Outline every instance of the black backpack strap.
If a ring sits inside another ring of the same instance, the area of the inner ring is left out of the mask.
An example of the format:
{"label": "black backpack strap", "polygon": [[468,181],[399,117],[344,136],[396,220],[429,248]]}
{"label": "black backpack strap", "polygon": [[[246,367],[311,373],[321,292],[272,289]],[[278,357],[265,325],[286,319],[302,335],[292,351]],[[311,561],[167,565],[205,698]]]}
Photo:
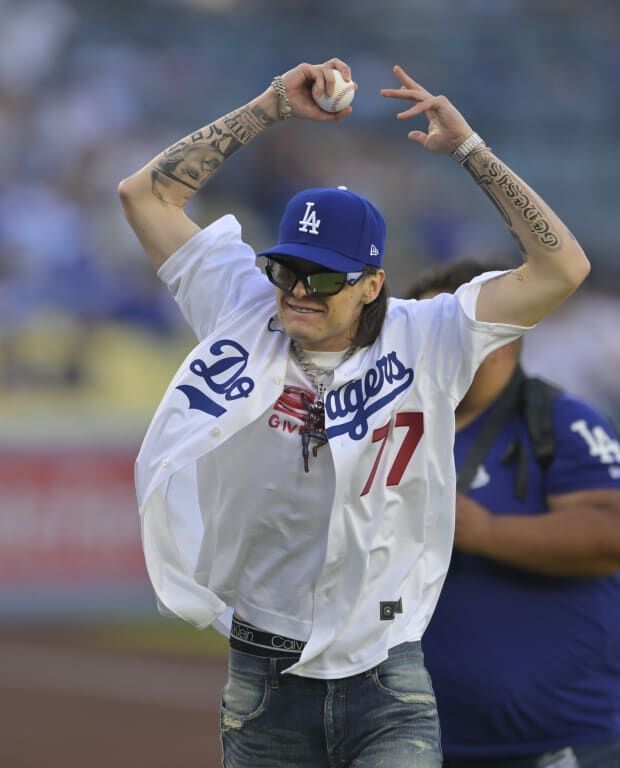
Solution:
{"label": "black backpack strap", "polygon": [[[553,420],[553,401],[563,390],[537,377],[526,377],[521,367],[517,366],[505,389],[497,400],[463,462],[457,481],[457,491],[467,493],[478,467],[487,454],[503,423],[512,411],[519,410],[523,415],[536,459],[544,471],[550,465],[555,453],[555,440]],[[524,499],[527,491],[527,458],[523,447],[518,442],[511,447],[505,461],[517,460],[516,486],[515,491],[517,498]]]}
{"label": "black backpack strap", "polygon": [[466,494],[468,491],[477,469],[485,457],[508,415],[518,407],[521,399],[521,393],[525,377],[521,368],[517,366],[507,385],[493,406],[460,468],[457,480],[457,491]]}
{"label": "black backpack strap", "polygon": [[533,377],[524,377],[521,407],[532,443],[535,456],[543,469],[547,468],[553,459],[555,451],[555,438],[553,424],[553,402],[562,390],[541,379]]}
{"label": "black backpack strap", "polygon": [[[553,401],[562,392],[558,388],[540,379],[527,377],[522,373],[521,387],[516,408],[524,419],[532,447],[533,454],[544,472],[555,457],[555,439],[553,419]],[[527,494],[528,471],[527,452],[518,437],[511,444],[502,459],[502,465],[515,464],[515,497],[523,501]]]}

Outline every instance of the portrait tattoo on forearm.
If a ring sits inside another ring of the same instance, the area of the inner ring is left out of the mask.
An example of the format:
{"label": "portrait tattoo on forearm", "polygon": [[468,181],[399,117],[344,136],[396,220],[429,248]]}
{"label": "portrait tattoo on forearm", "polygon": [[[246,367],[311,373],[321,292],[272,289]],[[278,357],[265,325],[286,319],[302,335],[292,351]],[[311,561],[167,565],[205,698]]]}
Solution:
{"label": "portrait tattoo on forearm", "polygon": [[[250,108],[246,106],[229,114],[174,144],[162,153],[151,174],[153,194],[163,201],[177,205],[185,205],[217,170],[227,158],[258,135],[264,128],[275,122],[259,107]],[[179,189],[174,182],[185,188],[187,193],[179,195]]]}
{"label": "portrait tattoo on forearm", "polygon": [[502,216],[508,227],[520,246],[520,250],[525,254],[523,240],[515,234],[510,209],[526,222],[540,244],[549,249],[557,249],[560,245],[560,239],[557,233],[553,231],[549,222],[537,203],[525,193],[513,174],[494,157],[488,149],[474,153],[473,162],[466,163],[465,167],[485,194],[489,197]]}

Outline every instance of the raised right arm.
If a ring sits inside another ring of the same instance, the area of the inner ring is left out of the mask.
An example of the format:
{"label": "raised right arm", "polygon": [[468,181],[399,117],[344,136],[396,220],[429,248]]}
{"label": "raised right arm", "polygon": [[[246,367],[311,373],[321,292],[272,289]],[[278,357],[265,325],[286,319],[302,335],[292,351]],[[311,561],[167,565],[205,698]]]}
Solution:
{"label": "raised right arm", "polygon": [[[519,244],[523,261],[522,265],[482,284],[476,306],[476,320],[531,327],[565,300],[585,279],[591,266],[582,248],[559,217],[539,195],[486,147],[462,115],[445,96],[434,96],[397,65],[393,72],[401,84],[400,88],[383,89],[382,94],[387,97],[411,102],[413,106],[397,115],[398,119],[412,119],[424,113],[428,121],[428,131],[412,130],[407,137],[432,152],[454,156],[457,150],[465,150],[465,167],[498,211],[504,225]],[[469,153],[468,141],[474,141],[475,150]]]}
{"label": "raised right arm", "polygon": [[[178,141],[153,159],[137,172],[121,181],[118,190],[126,217],[154,267],[158,269],[170,255],[200,230],[198,225],[186,215],[184,208],[227,158],[280,119],[279,96],[271,85],[261,94],[247,104],[231,112]],[[336,114],[324,112],[315,103],[311,93],[318,95],[333,88],[332,69],[339,69],[347,81],[352,76],[349,67],[337,58],[319,65],[301,64],[285,73],[282,78],[293,116],[320,121],[341,119],[351,112],[350,106]]]}

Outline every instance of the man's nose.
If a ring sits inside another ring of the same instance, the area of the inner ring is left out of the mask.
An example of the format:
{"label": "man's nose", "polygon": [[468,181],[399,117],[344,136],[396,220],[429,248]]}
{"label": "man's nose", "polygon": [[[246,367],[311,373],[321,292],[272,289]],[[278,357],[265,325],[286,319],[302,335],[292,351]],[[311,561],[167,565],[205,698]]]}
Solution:
{"label": "man's nose", "polygon": [[305,285],[304,281],[300,278],[299,278],[293,288],[291,292],[294,297],[299,298],[303,298],[308,295]]}

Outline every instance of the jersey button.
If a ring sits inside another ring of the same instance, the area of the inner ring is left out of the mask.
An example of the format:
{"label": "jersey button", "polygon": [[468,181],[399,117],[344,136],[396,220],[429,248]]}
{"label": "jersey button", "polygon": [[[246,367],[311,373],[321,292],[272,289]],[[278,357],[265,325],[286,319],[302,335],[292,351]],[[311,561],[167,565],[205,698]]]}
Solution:
{"label": "jersey button", "polygon": [[219,437],[221,433],[221,431],[219,427],[215,427],[210,431],[211,436],[215,437]]}

